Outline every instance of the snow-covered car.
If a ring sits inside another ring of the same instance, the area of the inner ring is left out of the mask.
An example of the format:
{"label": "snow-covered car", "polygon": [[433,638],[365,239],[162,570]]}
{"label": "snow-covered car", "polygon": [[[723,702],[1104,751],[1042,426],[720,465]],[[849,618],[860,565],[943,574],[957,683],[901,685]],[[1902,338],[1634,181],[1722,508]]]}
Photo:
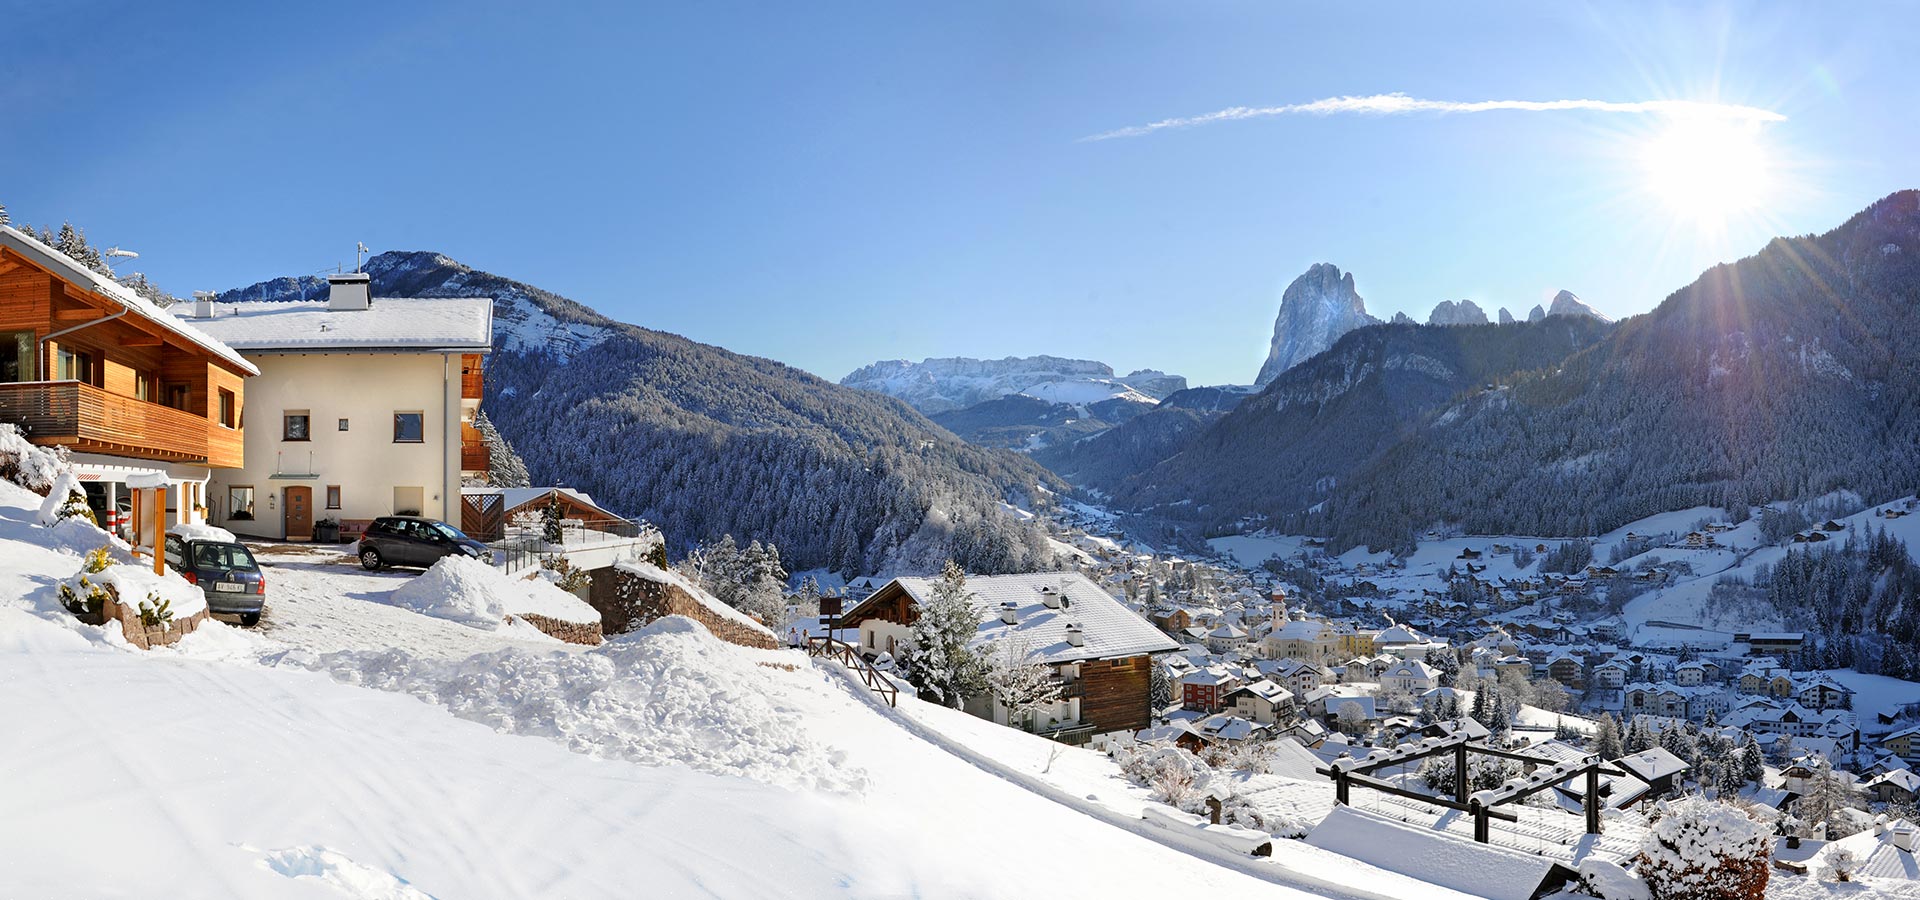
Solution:
{"label": "snow-covered car", "polygon": [[167,566],[201,589],[212,613],[238,616],[242,626],[256,625],[263,611],[266,592],[266,579],[255,559],[244,545],[230,541],[188,538],[177,534],[167,534],[165,548]]}
{"label": "snow-covered car", "polygon": [[446,555],[463,555],[491,564],[492,552],[486,545],[469,537],[458,529],[441,521],[415,516],[390,516],[377,518],[370,524],[359,542],[357,554],[364,569],[375,570],[386,566],[429,567]]}

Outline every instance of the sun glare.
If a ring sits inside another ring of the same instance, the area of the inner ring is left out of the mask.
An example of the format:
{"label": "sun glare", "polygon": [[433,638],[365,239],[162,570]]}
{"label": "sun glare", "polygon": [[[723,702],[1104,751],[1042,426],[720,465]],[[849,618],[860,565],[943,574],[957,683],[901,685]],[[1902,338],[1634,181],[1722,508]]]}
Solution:
{"label": "sun glare", "polygon": [[1699,225],[1723,227],[1734,216],[1759,212],[1767,201],[1772,185],[1771,165],[1760,132],[1760,123],[1713,117],[1675,119],[1647,141],[1640,152],[1648,189],[1678,217],[1695,221]]}

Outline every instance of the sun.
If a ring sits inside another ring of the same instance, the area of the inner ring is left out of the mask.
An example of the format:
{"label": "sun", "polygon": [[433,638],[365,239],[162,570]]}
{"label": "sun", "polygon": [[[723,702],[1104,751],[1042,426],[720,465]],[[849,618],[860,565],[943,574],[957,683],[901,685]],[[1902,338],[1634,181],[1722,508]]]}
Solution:
{"label": "sun", "polygon": [[1674,119],[1644,142],[1640,154],[1647,190],[1676,216],[1706,227],[1724,228],[1731,218],[1758,213],[1768,202],[1773,186],[1772,168],[1758,122],[1719,117],[1706,116]]}

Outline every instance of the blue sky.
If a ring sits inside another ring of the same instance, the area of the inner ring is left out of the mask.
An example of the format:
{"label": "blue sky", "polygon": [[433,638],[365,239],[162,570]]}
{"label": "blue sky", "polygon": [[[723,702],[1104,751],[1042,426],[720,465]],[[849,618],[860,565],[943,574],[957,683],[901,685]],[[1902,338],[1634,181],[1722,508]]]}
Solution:
{"label": "blue sky", "polygon": [[[230,6],[0,3],[0,198],[17,221],[84,224],[92,238],[141,251],[138,267],[177,295],[350,263],[356,239],[378,249],[428,249],[571,296],[617,318],[794,364],[833,379],[875,358],[1052,353],[1187,374],[1195,383],[1248,382],[1260,365],[1284,285],[1317,260],[1350,269],[1374,313],[1424,315],[1443,298],[1523,311],[1567,287],[1614,316],[1644,311],[1715,262],[1753,253],[1770,234],[1824,231],[1889,191],[1920,186],[1920,122],[1909,39],[1920,30],[1920,7],[1688,4],[1684,10],[1614,4],[1375,5],[1314,11],[1295,4],[764,4],[354,4]],[[1738,212],[1703,220],[1649,192],[1645,149],[1665,125],[1662,116],[1591,111],[1282,115],[1088,142],[1088,135],[1216,110],[1395,92],[1441,101],[1685,99],[1762,107],[1786,118],[1755,127],[1769,185]]]}

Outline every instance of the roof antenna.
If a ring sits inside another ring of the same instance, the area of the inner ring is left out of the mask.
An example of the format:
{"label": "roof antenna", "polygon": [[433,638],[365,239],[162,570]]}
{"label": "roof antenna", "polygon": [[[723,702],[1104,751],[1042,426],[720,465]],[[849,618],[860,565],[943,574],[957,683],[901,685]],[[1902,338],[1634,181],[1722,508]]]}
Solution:
{"label": "roof antenna", "polygon": [[370,253],[370,249],[362,242],[356,241],[356,273],[362,272],[362,255]]}

